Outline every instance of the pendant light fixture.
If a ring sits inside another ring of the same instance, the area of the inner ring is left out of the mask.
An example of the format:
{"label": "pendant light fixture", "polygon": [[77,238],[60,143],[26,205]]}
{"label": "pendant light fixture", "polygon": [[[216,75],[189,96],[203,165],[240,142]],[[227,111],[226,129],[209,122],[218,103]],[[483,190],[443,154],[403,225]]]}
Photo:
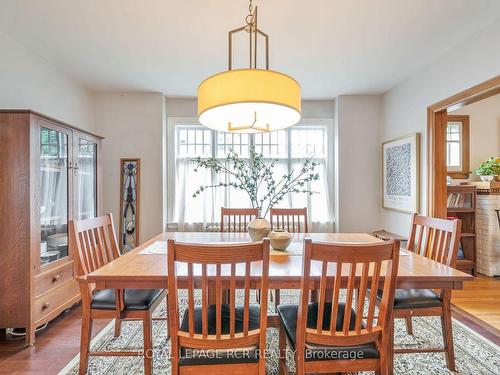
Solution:
{"label": "pendant light fixture", "polygon": [[[214,75],[203,81],[198,88],[198,114],[200,123],[209,128],[220,131],[247,133],[266,132],[287,128],[297,123],[301,116],[301,91],[299,83],[288,75],[275,71],[269,70],[269,36],[258,28],[257,21],[257,7],[253,8],[251,0],[245,26],[229,31],[228,36],[228,70]],[[249,33],[250,59],[248,69],[232,69],[232,39],[234,34],[244,32]],[[257,69],[257,43],[259,34],[265,41],[265,69]]]}

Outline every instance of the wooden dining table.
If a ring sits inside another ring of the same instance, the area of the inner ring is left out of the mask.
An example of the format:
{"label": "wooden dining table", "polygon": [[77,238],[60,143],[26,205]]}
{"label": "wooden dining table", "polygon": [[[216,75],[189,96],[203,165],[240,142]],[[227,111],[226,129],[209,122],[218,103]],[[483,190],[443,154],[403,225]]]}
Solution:
{"label": "wooden dining table", "polygon": [[[167,240],[174,239],[179,242],[211,244],[245,243],[251,241],[247,233],[191,232],[164,232],[95,271],[87,276],[87,281],[96,283],[96,289],[118,289],[133,288],[138,289],[167,288],[167,258],[166,254]],[[302,277],[302,260],[304,237],[309,237],[316,242],[343,244],[361,244],[378,243],[382,240],[365,233],[299,233],[293,235],[292,241],[286,251],[271,250],[269,269],[269,280],[268,285],[270,289],[299,289]],[[473,280],[472,276],[401,248],[397,284],[398,289],[416,288],[421,289],[445,289],[449,290],[462,289],[463,282]],[[321,263],[311,265],[311,289],[319,289],[319,277],[321,273]],[[177,264],[178,285],[182,288],[183,279],[187,280],[187,267],[182,264]],[[349,270],[345,264],[346,268],[342,270],[342,279],[347,280]],[[275,316],[270,316],[269,325],[276,326],[278,322]],[[259,278],[255,277],[252,281],[258,287]],[[317,286],[313,277],[317,275]],[[226,273],[222,267],[222,277]],[[259,271],[256,264],[256,276]],[[197,273],[195,267],[194,271],[195,277]],[[212,272],[208,269],[209,277]]]}

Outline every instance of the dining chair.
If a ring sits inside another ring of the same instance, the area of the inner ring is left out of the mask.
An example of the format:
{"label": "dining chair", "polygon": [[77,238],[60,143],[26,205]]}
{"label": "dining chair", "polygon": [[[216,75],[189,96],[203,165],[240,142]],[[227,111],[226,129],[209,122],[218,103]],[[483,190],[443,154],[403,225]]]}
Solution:
{"label": "dining chair", "polygon": [[282,229],[286,230],[290,233],[308,233],[308,223],[307,208],[270,208],[270,221],[272,230],[277,229]]}
{"label": "dining chair", "polygon": [[[288,231],[290,233],[308,233],[308,223],[307,208],[270,208],[270,216],[271,230],[280,229]],[[277,307],[280,303],[280,289],[274,289],[275,299],[275,309],[277,312]],[[317,292],[313,290],[311,292],[311,299],[316,300],[317,296]]]}
{"label": "dining chair", "polygon": [[[80,221],[70,221],[70,240],[78,255],[77,262],[78,278],[82,300],[82,319],[79,374],[86,374],[89,356],[133,356],[144,355],[144,374],[151,374],[153,364],[152,352],[153,348],[152,337],[152,314],[166,296],[166,291],[162,289],[126,289],[122,290],[106,289],[97,290],[94,284],[87,282],[87,275],[110,262],[120,256],[120,251],[117,244],[115,231],[113,226],[112,213],[103,216]],[[90,342],[92,334],[92,323],[95,318],[115,318],[115,327],[114,334],[117,338],[120,334],[122,320],[142,320],[143,324],[144,346],[144,351],[90,351]]]}
{"label": "dining chair", "polygon": [[[173,375],[208,373],[212,371],[226,371],[239,374],[265,374],[265,358],[263,354],[266,347],[268,276],[269,272],[269,238],[257,243],[221,244],[213,245],[180,243],[170,239],[168,243],[168,271],[169,329],[171,337],[171,366]],[[187,307],[180,320],[178,293],[179,289],[187,289]],[[259,288],[263,297],[260,305],[250,305],[250,286]],[[225,303],[223,296],[224,289],[229,292],[229,303]]]}
{"label": "dining chair", "polygon": [[[397,289],[395,293],[393,318],[404,318],[406,322],[406,327],[409,334],[413,334],[412,316],[439,316],[441,320],[444,348],[433,348],[415,349],[411,348],[399,349],[392,347],[390,360],[393,361],[394,353],[446,352],[446,359],[448,370],[455,371],[454,347],[453,342],[451,312],[451,290],[442,290],[438,293],[430,289]],[[408,244],[408,250],[450,267],[455,267],[461,232],[461,219],[450,220],[433,218],[413,214]],[[394,321],[391,325],[391,335],[394,336]]]}
{"label": "dining chair", "polygon": [[220,226],[221,232],[247,232],[248,224],[254,219],[258,216],[258,209],[250,208],[229,208],[221,207],[221,221]]}
{"label": "dining chair", "polygon": [[[279,368],[280,374],[287,374],[286,355],[287,341],[294,353],[296,374],[359,371],[374,371],[378,374],[386,374],[388,370],[388,359],[390,343],[389,329],[398,269],[399,249],[394,241],[369,244],[337,244],[314,242],[309,238],[304,241],[303,274],[300,290],[299,305],[278,305],[278,312],[280,323],[279,341],[280,353]],[[382,295],[378,317],[375,316],[376,296],[370,294],[371,298],[366,298],[368,289],[376,291],[383,282]],[[310,288],[319,285],[318,302],[309,302],[308,295]],[[353,301],[357,289],[360,294],[360,303],[354,306]],[[366,321],[363,318],[363,311],[367,311]]]}

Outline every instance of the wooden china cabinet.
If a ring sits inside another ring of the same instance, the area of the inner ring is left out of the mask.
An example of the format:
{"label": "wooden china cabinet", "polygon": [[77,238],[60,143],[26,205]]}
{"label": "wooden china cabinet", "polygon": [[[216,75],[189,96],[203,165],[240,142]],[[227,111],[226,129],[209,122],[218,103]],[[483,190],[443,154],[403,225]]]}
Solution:
{"label": "wooden china cabinet", "polygon": [[68,240],[68,221],[72,219],[86,219],[100,214],[100,191],[101,169],[100,164],[101,138],[45,116],[28,110],[0,110],[0,329],[12,328],[26,330],[26,342],[33,345],[35,338],[35,330],[54,318],[80,300],[78,283],[75,279],[75,258],[74,251]]}

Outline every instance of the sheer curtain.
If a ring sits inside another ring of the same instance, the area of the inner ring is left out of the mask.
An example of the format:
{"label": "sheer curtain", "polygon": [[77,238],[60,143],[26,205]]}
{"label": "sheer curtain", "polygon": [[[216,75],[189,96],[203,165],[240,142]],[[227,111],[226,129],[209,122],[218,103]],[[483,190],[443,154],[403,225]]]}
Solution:
{"label": "sheer curtain", "polygon": [[211,184],[212,179],[211,172],[205,169],[200,169],[195,173],[196,162],[191,159],[185,158],[178,158],[175,162],[175,199],[174,222],[177,222],[179,231],[201,231],[205,230],[207,226],[214,222],[214,189],[208,189],[195,198],[192,196],[200,186]]}
{"label": "sheer curtain", "polygon": [[40,162],[41,183],[40,190],[40,218],[42,226],[57,226],[66,224],[68,217],[68,171],[67,166],[68,160],[67,139],[67,135],[63,134],[51,129],[41,128],[40,135],[40,148],[41,146]]}
{"label": "sheer curtain", "polygon": [[191,231],[202,231],[216,229],[220,222],[220,207],[230,207],[235,208],[252,207],[246,191],[222,187],[207,188],[197,197],[192,196],[200,187],[229,181],[229,176],[224,174],[216,174],[208,170],[201,168],[196,171],[196,157],[218,157],[221,162],[230,148],[244,157],[248,155],[248,149],[252,147],[270,161],[275,159],[274,176],[278,182],[284,174],[293,170],[295,174],[299,172],[306,158],[313,155],[319,164],[314,171],[320,174],[320,181],[313,181],[307,188],[315,192],[313,195],[305,194],[290,194],[275,207],[307,207],[311,232],[331,232],[334,228],[333,190],[332,186],[333,178],[329,152],[333,152],[333,141],[329,144],[328,137],[332,138],[331,130],[325,125],[310,126],[306,125],[293,127],[278,134],[243,136],[213,132],[208,142],[205,128],[195,125],[178,125],[175,130],[175,137],[171,137],[170,147],[175,147],[175,161],[170,161],[169,168],[173,168],[173,184],[170,184],[168,193],[173,194],[172,207],[170,207],[170,230]]}
{"label": "sheer curtain", "polygon": [[180,231],[203,231],[219,224],[221,207],[250,207],[250,200],[244,191],[237,190],[233,188],[225,188],[213,187],[206,189],[196,197],[192,195],[202,186],[213,185],[221,181],[229,181],[229,176],[223,174],[215,175],[211,171],[201,168],[196,171],[196,161],[184,158],[180,158],[176,160],[175,177],[175,197],[174,220]]}
{"label": "sheer curtain", "polygon": [[67,220],[67,159],[61,159],[56,161],[46,160],[42,160],[41,177],[40,203],[41,217],[41,224],[44,225],[56,226],[66,224]]}
{"label": "sheer curtain", "polygon": [[81,149],[78,161],[78,194],[78,203],[79,210],[77,219],[82,220],[95,217],[96,213],[96,195],[95,191],[96,187],[96,169],[95,148],[95,144],[89,144],[89,147],[93,147],[93,150],[89,150],[86,155]]}

